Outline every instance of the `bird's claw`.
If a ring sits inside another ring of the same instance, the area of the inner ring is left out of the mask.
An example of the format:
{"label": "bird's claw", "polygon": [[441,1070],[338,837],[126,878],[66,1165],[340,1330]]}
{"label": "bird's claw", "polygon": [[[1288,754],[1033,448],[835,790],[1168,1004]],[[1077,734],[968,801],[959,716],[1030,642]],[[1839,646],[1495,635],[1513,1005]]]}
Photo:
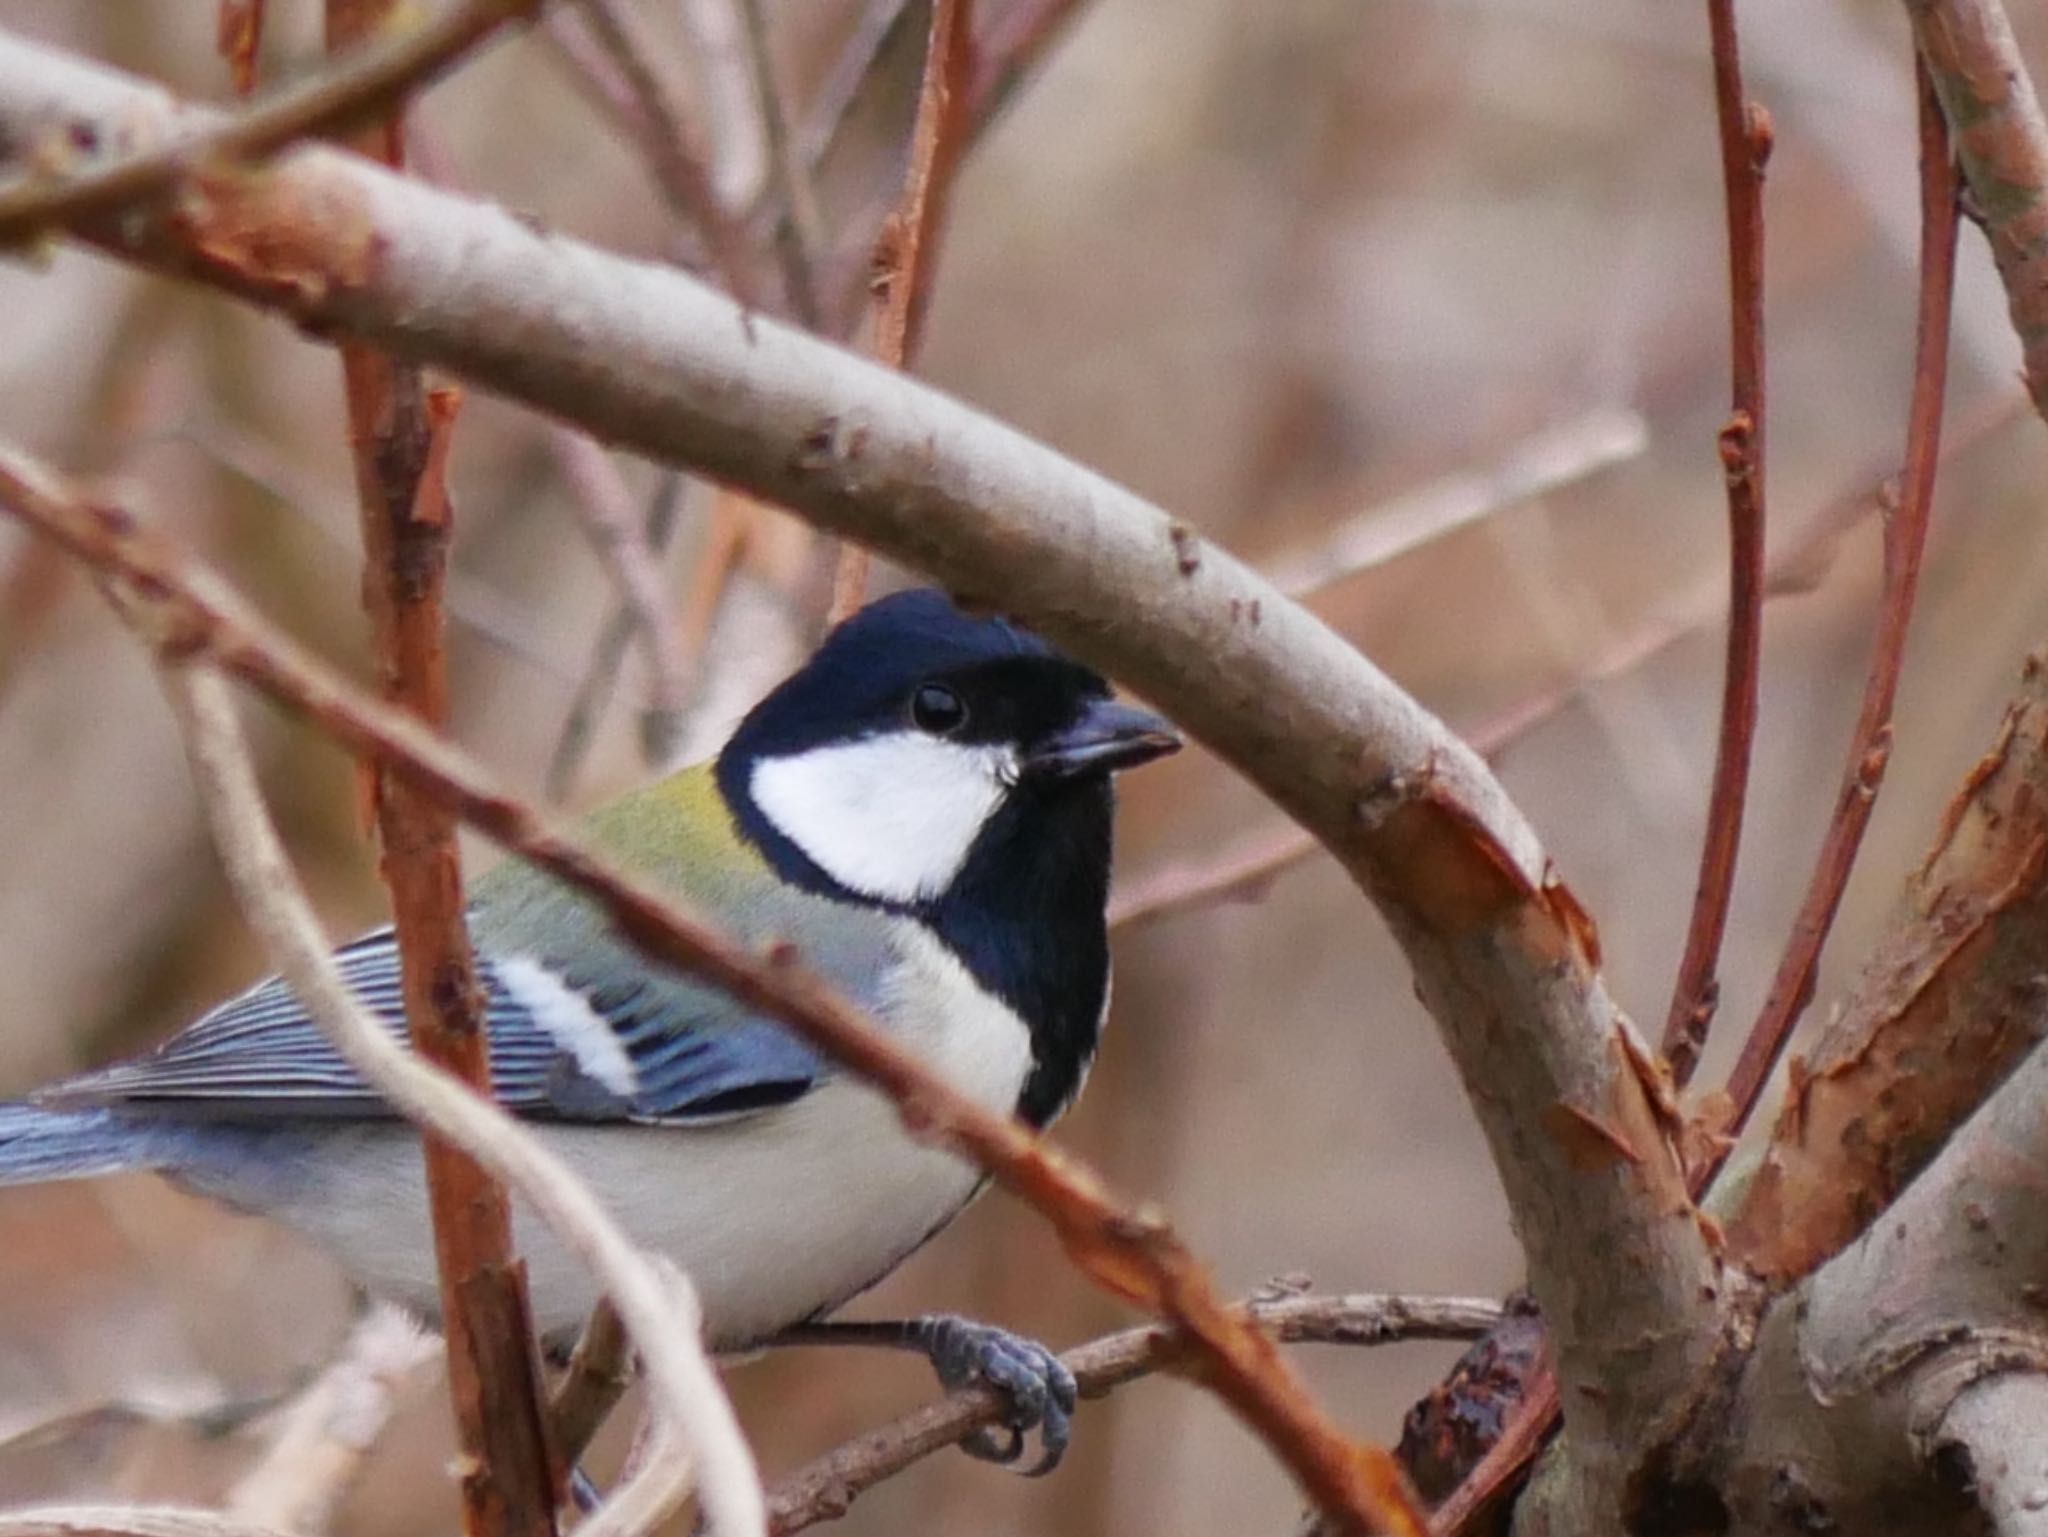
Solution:
{"label": "bird's claw", "polygon": [[1072,1372],[1045,1345],[999,1328],[953,1315],[933,1315],[914,1321],[915,1336],[929,1357],[942,1383],[950,1390],[986,1383],[1008,1399],[1009,1409],[1000,1427],[984,1427],[960,1444],[971,1457],[1011,1466],[1021,1459],[1030,1431],[1038,1431],[1042,1450],[1038,1460],[1022,1472],[1025,1477],[1039,1477],[1057,1467],[1070,1443],[1072,1419],[1078,1400],[1078,1387]]}

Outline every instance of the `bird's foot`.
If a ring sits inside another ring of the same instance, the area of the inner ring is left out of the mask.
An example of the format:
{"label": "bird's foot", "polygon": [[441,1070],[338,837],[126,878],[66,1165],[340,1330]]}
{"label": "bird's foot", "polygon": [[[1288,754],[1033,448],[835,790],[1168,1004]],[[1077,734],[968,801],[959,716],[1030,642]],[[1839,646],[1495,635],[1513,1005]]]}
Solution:
{"label": "bird's foot", "polygon": [[1071,1440],[1072,1416],[1078,1404],[1078,1386],[1072,1373],[1047,1346],[997,1327],[950,1314],[934,1314],[911,1320],[905,1325],[909,1339],[925,1351],[942,1383],[951,1391],[984,1383],[1004,1394],[1010,1407],[1000,1427],[983,1427],[960,1444],[969,1455],[1004,1466],[1019,1462],[1031,1431],[1038,1431],[1042,1454],[1022,1475],[1033,1478],[1049,1473],[1060,1463]]}

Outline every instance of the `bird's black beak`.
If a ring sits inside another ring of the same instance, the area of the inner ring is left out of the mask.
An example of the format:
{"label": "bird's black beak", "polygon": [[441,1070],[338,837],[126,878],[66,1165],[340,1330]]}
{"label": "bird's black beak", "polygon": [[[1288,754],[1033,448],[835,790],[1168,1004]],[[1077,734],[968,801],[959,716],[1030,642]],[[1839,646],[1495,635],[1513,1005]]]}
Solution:
{"label": "bird's black beak", "polygon": [[1028,751],[1022,763],[1026,777],[1059,781],[1129,769],[1179,750],[1181,737],[1169,722],[1152,712],[1108,699],[1091,700],[1078,718]]}

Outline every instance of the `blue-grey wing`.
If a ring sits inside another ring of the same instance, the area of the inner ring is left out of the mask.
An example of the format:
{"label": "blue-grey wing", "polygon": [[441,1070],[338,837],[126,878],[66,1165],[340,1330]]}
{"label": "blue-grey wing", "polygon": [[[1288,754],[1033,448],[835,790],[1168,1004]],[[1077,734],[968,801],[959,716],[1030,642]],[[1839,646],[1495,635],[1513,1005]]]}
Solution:
{"label": "blue-grey wing", "polygon": [[[525,955],[479,956],[479,980],[485,992],[494,1097],[522,1116],[557,1120],[697,1123],[756,1112],[799,1099],[825,1075],[825,1065],[808,1046],[776,1024],[744,1013],[722,994],[669,975],[619,963],[616,950],[593,975],[579,976]],[[238,1119],[275,1116],[378,1117],[392,1113],[311,1022],[287,985],[275,978],[224,1004],[147,1056],[66,1081],[37,1097],[42,1103],[115,1103],[176,1113]],[[373,932],[336,953],[340,969],[351,990],[395,1037],[405,1036],[397,944],[389,928]]]}

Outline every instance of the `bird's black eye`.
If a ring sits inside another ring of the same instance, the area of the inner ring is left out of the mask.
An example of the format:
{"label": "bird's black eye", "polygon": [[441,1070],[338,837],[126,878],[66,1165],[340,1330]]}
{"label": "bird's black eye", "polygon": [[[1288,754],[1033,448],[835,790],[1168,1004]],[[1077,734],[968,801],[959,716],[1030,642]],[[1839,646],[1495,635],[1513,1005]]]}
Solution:
{"label": "bird's black eye", "polygon": [[955,733],[967,723],[968,713],[965,703],[954,690],[941,684],[927,683],[918,687],[911,698],[910,709],[911,720],[917,728],[930,734],[942,736]]}

